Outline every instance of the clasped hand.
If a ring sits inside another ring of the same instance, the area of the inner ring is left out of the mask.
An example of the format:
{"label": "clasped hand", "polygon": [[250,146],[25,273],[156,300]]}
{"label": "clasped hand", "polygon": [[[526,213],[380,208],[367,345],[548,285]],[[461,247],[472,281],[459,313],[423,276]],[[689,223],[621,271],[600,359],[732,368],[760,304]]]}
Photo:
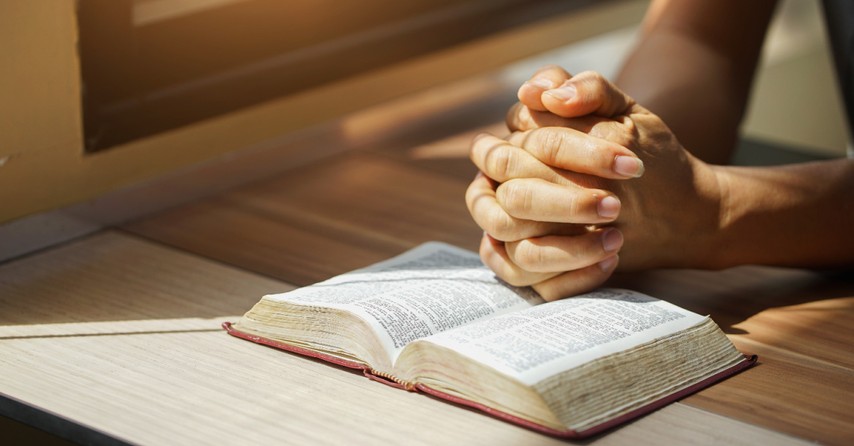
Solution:
{"label": "clasped hand", "polygon": [[508,112],[508,125],[513,133],[506,140],[485,133],[476,137],[471,146],[471,159],[481,171],[468,188],[465,200],[475,221],[485,231],[480,248],[481,259],[502,279],[516,286],[531,286],[548,301],[584,292],[602,284],[616,270],[635,270],[655,267],[708,265],[714,261],[706,256],[720,222],[721,195],[715,170],[688,153],[661,119],[638,104],[597,73],[587,72],[573,76],[556,66],[542,68],[518,90],[520,102]]}

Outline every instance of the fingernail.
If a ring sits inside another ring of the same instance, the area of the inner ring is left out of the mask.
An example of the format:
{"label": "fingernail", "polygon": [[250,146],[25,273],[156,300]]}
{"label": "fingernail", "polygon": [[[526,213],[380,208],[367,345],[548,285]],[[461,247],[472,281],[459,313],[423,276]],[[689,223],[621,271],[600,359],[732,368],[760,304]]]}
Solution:
{"label": "fingernail", "polygon": [[550,79],[544,78],[533,78],[525,83],[545,90],[549,90],[554,88],[555,84]]}
{"label": "fingernail", "polygon": [[618,256],[614,255],[603,260],[598,263],[598,265],[603,272],[609,272],[613,270],[618,262]]}
{"label": "fingernail", "polygon": [[642,176],[645,170],[643,162],[639,158],[628,156],[616,156],[613,167],[613,169],[617,174],[628,177],[635,178]]}
{"label": "fingernail", "polygon": [[575,87],[571,85],[566,85],[556,89],[550,89],[544,93],[562,101],[567,102],[574,98],[577,92]]}
{"label": "fingernail", "polygon": [[604,231],[601,237],[604,250],[608,253],[615,252],[623,245],[624,238],[619,230],[611,228]]}
{"label": "fingernail", "polygon": [[620,211],[621,205],[620,201],[615,197],[609,195],[605,197],[600,200],[597,207],[597,211],[600,217],[608,219],[612,219],[618,216]]}

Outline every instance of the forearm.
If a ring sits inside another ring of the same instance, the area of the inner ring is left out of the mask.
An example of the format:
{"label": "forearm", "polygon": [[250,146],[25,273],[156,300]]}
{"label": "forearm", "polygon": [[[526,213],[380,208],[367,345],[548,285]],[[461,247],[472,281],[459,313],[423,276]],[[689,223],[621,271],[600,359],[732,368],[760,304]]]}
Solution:
{"label": "forearm", "polygon": [[644,41],[627,61],[616,82],[624,91],[663,119],[686,148],[703,161],[716,164],[728,164],[736,142],[744,105],[738,98],[746,95],[742,88],[736,88],[730,77],[726,75],[723,61],[716,55],[695,42],[672,37],[664,33],[657,33]]}
{"label": "forearm", "polygon": [[758,168],[723,166],[714,166],[722,194],[721,229],[713,245],[708,247],[710,267],[719,268],[745,264],[758,264],[800,267],[837,267],[854,265],[854,159],[835,160],[784,166]]}
{"label": "forearm", "polygon": [[640,103],[661,117],[674,132],[685,147],[701,160],[717,164],[727,163],[734,149],[766,27],[774,8],[774,0],[758,0],[746,2],[736,0],[688,1],[657,0],[653,3],[647,16],[639,43],[627,59],[616,80],[618,86]]}

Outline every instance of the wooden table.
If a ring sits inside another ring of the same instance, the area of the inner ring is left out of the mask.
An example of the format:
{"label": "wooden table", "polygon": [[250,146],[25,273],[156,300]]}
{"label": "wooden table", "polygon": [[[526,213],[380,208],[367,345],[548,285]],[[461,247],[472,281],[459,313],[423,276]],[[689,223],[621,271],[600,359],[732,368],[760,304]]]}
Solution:
{"label": "wooden table", "polygon": [[[163,444],[559,444],[566,443],[424,396],[388,388],[349,371],[232,338],[219,329],[220,322],[237,318],[264,294],[303,285],[384,259],[426,240],[442,240],[475,250],[480,233],[465,209],[462,195],[475,169],[465,160],[469,138],[484,127],[500,131],[503,112],[513,93],[469,101],[456,109],[396,128],[377,126],[413,104],[401,102],[360,121],[346,149],[327,159],[66,244],[0,265],[0,414],[76,442]],[[616,283],[653,294],[694,311],[711,315],[743,351],[759,354],[760,363],[752,369],[590,441],[597,444],[757,444],[854,443],[854,282],[849,275],[758,267],[744,267],[718,272],[673,270],[617,277]]]}

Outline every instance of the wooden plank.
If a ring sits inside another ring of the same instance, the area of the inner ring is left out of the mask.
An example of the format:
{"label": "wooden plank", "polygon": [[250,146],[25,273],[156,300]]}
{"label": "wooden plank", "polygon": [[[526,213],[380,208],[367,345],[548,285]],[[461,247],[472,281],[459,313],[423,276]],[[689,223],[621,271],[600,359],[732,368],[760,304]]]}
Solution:
{"label": "wooden plank", "polygon": [[[809,357],[854,370],[854,352],[852,352],[852,338],[854,338],[854,297],[829,298],[826,294],[815,293],[815,301],[796,305],[767,309],[734,327],[744,331],[748,340],[779,348],[783,348],[787,351]],[[854,296],[854,292],[845,292],[849,296]]]}
{"label": "wooden plank", "polygon": [[404,161],[445,174],[457,179],[470,180],[478,172],[469,159],[470,144],[474,136],[485,131],[502,137],[509,133],[505,123],[506,112],[516,101],[517,85],[497,76],[482,76],[416,95],[411,95],[404,100],[398,100],[359,114],[342,121],[342,131],[366,150],[396,157]]}
{"label": "wooden plank", "polygon": [[759,365],[685,400],[686,404],[778,431],[826,444],[851,444],[854,440],[854,360],[850,346],[854,337],[854,297],[854,283],[844,277],[803,270],[750,266],[720,271],[661,271],[624,275],[613,282],[618,285],[641,290],[702,314],[710,314],[742,351],[759,355]]}
{"label": "wooden plank", "polygon": [[[565,444],[560,441],[437,400],[380,385],[350,371],[229,337],[215,326],[215,322],[242,312],[263,292],[287,289],[285,284],[118,233],[109,232],[0,266],[0,367],[0,391],[6,404],[13,400],[40,409],[44,418],[61,417],[89,431],[107,435],[87,437],[103,440],[110,437],[133,443],[212,443],[228,437],[233,442],[261,444],[285,441],[294,444],[395,443],[405,438],[408,444],[487,443]],[[702,443],[752,444],[757,441],[800,445],[798,440],[677,403],[593,441],[600,444],[619,444],[631,440],[666,443],[683,438]],[[58,435],[82,435],[78,429]]]}
{"label": "wooden plank", "polygon": [[[242,314],[264,294],[290,288],[288,284],[231,268],[116,232],[104,232],[59,248],[0,265],[0,325],[4,336],[13,336],[19,328],[24,335],[36,325],[171,319],[207,320]],[[208,329],[216,329],[217,325],[208,325]]]}
{"label": "wooden plank", "polygon": [[824,444],[851,445],[854,438],[854,370],[819,361],[815,359],[736,336],[734,340],[738,348],[760,355],[758,366],[684,400],[685,404],[770,429]]}
{"label": "wooden plank", "polygon": [[300,170],[257,185],[239,189],[224,195],[230,200],[245,203],[252,207],[290,219],[300,214],[306,214],[329,225],[340,225],[354,232],[369,234],[373,237],[394,240],[407,247],[429,240],[447,241],[467,248],[475,248],[481,233],[471,219],[465,206],[464,195],[469,181],[450,179],[411,164],[363,153],[354,153],[349,156],[341,157]]}
{"label": "wooden plank", "polygon": [[805,441],[785,434],[772,431],[680,403],[674,403],[629,425],[600,437],[592,443],[623,445],[627,444],[700,445],[743,444],[747,445],[766,444],[780,445],[787,444],[809,444]]}
{"label": "wooden plank", "polygon": [[234,190],[218,197],[174,209],[125,226],[128,231],[184,249],[300,285],[312,283],[387,258],[423,241],[442,240],[475,250],[481,233],[468,214],[463,199],[467,181],[453,180],[444,175],[381,156],[356,152],[290,172],[267,181]]}
{"label": "wooden plank", "polygon": [[[809,271],[749,266],[721,271],[661,271],[619,276],[612,284],[642,290],[703,314],[711,314],[726,332],[743,340],[739,345],[744,351],[761,354],[761,365],[687,401],[689,405],[707,408],[714,412],[792,434],[831,443],[845,443],[852,428],[849,418],[852,398],[850,341],[854,336],[852,310],[854,290],[850,281]],[[376,236],[399,237],[402,242],[425,235],[410,227],[420,222],[410,219],[405,197],[414,196],[413,202],[428,208],[441,193],[423,196],[410,190],[388,189],[388,185],[410,181],[396,176],[415,166],[432,169],[410,155],[417,149],[452,154],[459,160],[466,149],[468,137],[455,136],[406,150],[406,145],[379,147],[376,152],[393,156],[398,167],[376,168],[387,163],[365,154],[354,154],[322,166],[309,167],[310,175],[302,171],[225,195],[228,200],[266,211],[286,221],[300,220],[302,215],[317,215],[324,224],[357,235],[379,230]],[[445,182],[467,183],[453,172],[443,172]],[[804,391],[779,390],[780,379]],[[396,227],[388,221],[396,214],[406,226]],[[821,405],[802,403],[805,394]],[[349,168],[334,167],[336,162],[346,163]],[[390,208],[396,212],[378,220]],[[750,395],[746,389],[762,389]],[[454,231],[453,225],[442,231]],[[316,178],[329,178],[327,183]],[[464,211],[461,218],[469,218]]]}
{"label": "wooden plank", "polygon": [[214,198],[189,205],[125,226],[127,230],[145,237],[201,255],[299,285],[313,283],[339,273],[382,260],[392,253],[402,252],[406,247],[392,241],[374,240],[333,227],[325,227],[308,218],[284,219],[246,207],[243,203]]}
{"label": "wooden plank", "polygon": [[612,283],[646,292],[702,314],[710,314],[726,333],[742,336],[750,340],[845,367],[854,370],[854,359],[850,347],[854,334],[854,283],[842,274],[837,275],[805,270],[754,266],[746,266],[720,271],[702,271],[690,270],[656,271],[620,276]]}
{"label": "wooden plank", "polygon": [[[225,438],[241,444],[395,444],[404,439],[408,445],[453,444],[566,444],[560,441],[425,396],[389,388],[350,371],[242,341],[217,332],[193,332],[0,340],[0,356],[5,372],[0,378],[3,393],[128,442],[142,444],[183,443],[213,443]],[[616,445],[631,441],[660,444],[692,443],[697,444],[806,444],[793,438],[676,403],[631,424],[594,439],[593,444]]]}
{"label": "wooden plank", "polygon": [[405,136],[384,141],[376,146],[373,151],[394,157],[404,162],[437,172],[455,179],[468,182],[478,173],[477,168],[470,160],[469,155],[471,142],[476,135],[486,132],[503,136],[507,134],[506,126],[503,122],[491,123],[484,125],[477,125],[473,123],[463,131],[439,138],[435,136],[441,134],[436,127],[447,127],[444,122],[439,121],[437,126],[430,125],[419,129]]}

